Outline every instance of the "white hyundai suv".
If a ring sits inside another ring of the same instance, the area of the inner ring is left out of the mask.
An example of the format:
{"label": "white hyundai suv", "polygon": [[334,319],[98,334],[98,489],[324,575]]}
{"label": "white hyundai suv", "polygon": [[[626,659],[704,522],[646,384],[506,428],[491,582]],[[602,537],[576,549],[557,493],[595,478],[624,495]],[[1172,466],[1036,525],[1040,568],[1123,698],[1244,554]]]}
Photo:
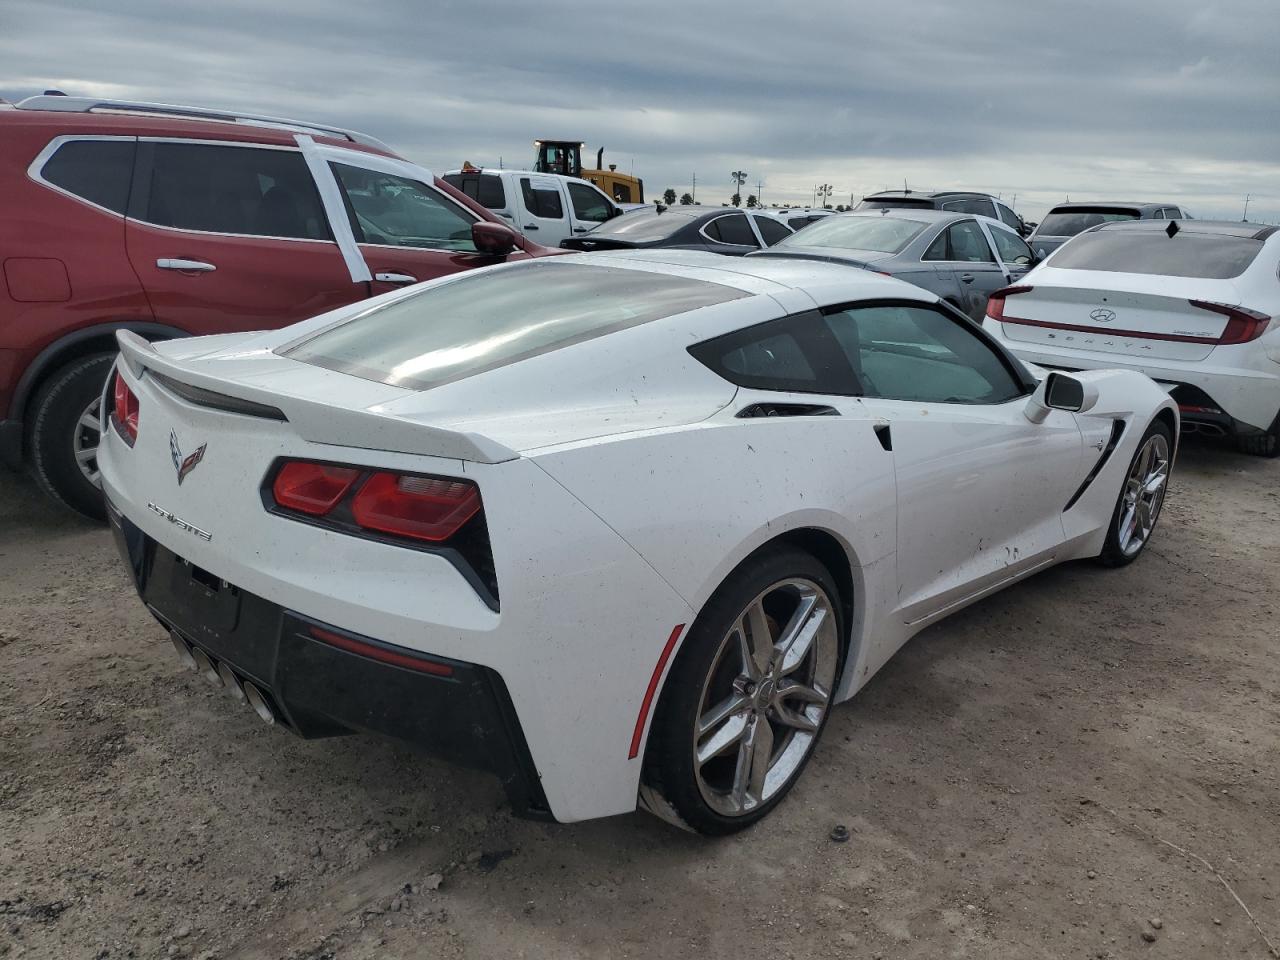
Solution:
{"label": "white hyundai suv", "polygon": [[1076,236],[1030,273],[1020,284],[999,291],[989,299],[984,326],[1018,356],[1042,366],[1067,370],[1124,367],[1140,370],[1165,387],[1180,406],[1184,431],[1232,436],[1242,452],[1274,458],[1280,449],[1280,228],[1245,222],[1135,220],[1107,223]]}

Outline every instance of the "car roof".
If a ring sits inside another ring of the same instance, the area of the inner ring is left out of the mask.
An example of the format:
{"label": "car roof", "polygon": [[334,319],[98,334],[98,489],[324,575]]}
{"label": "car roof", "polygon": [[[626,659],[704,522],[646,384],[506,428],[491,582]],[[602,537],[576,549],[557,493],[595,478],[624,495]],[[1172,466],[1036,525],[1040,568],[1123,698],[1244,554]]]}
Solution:
{"label": "car roof", "polygon": [[295,135],[305,134],[335,145],[395,157],[399,157],[389,146],[372,136],[334,125],[228,110],[138,101],[45,95],[29,97],[14,104],[15,110],[4,113],[8,122],[43,122],[71,132],[98,131],[108,133],[152,135],[172,134],[296,146]]}
{"label": "car roof", "polygon": [[1172,201],[1164,202],[1131,202],[1111,201],[1089,202],[1068,202],[1056,205],[1051,208],[1050,212],[1067,211],[1078,209],[1116,208],[1151,210],[1172,206],[1182,209],[1180,204]]}
{"label": "car roof", "polygon": [[878,192],[864,196],[863,200],[888,199],[902,199],[906,200],[921,199],[955,199],[972,198],[997,199],[991,194],[975,191],[897,191],[891,190]]}
{"label": "car roof", "polygon": [[1178,232],[1234,237],[1235,238],[1264,240],[1277,232],[1280,228],[1276,226],[1242,221],[1181,220],[1174,221],[1159,220],[1131,220],[1110,222],[1095,227],[1089,232],[1142,231],[1167,231],[1172,223],[1178,224]]}

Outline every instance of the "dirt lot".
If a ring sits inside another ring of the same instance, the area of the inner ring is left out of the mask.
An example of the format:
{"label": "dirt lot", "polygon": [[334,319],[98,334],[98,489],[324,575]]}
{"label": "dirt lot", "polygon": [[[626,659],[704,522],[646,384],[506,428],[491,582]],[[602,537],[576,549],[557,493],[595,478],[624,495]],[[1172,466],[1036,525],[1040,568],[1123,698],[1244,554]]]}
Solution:
{"label": "dirt lot", "polygon": [[[567,827],[513,820],[495,783],[367,737],[306,743],[265,727],[245,708],[179,667],[166,638],[137,603],[105,530],[63,515],[9,475],[0,476],[0,957],[112,958],[663,957],[1268,957],[1265,940],[1210,869],[1159,840],[1211,861],[1273,940],[1280,941],[1280,729],[1277,607],[1280,602],[1280,466],[1189,443],[1183,452],[1156,543],[1136,566],[1112,573],[1082,563],[1051,571],[955,617],[914,640],[856,700],[837,709],[814,761],[791,799],[757,829],[729,841],[703,842],[641,814]],[[835,823],[851,828],[847,844],[828,839]]]}

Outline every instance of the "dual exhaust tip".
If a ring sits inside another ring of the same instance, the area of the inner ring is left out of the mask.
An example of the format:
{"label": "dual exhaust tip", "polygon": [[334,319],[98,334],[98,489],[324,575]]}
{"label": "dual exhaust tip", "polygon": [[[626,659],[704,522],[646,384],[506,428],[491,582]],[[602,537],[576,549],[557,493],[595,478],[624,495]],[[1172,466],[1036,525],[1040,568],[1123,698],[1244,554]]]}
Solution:
{"label": "dual exhaust tip", "polygon": [[170,639],[181,663],[187,668],[198,673],[214,686],[224,688],[233,699],[248,703],[260,719],[269,726],[276,725],[277,719],[275,711],[266,697],[253,682],[239,676],[225,660],[216,662],[202,650],[189,644],[175,631],[170,630]]}

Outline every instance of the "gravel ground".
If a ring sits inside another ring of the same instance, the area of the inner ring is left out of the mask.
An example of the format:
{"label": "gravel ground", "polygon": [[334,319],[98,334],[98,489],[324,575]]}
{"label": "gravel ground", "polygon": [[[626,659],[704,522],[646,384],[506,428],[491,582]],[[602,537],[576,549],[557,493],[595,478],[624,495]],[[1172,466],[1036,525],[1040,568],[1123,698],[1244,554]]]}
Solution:
{"label": "gravel ground", "polygon": [[[264,727],[249,710],[180,668],[165,636],[138,604],[106,531],[59,512],[10,474],[0,475],[0,957],[103,958],[688,957],[1267,958],[1266,936],[1280,942],[1280,727],[1277,625],[1280,465],[1192,442],[1183,450],[1157,538],[1142,561],[1118,572],[1077,563],[1048,572],[955,616],[912,641],[857,699],[836,709],[819,750],[792,797],[758,828],[728,841],[700,841],[641,814],[564,827],[512,819],[493,780],[421,757],[395,743],[360,737],[306,743]],[[830,840],[834,824],[848,825],[848,842]],[[1224,884],[1255,914],[1258,930]]]}

